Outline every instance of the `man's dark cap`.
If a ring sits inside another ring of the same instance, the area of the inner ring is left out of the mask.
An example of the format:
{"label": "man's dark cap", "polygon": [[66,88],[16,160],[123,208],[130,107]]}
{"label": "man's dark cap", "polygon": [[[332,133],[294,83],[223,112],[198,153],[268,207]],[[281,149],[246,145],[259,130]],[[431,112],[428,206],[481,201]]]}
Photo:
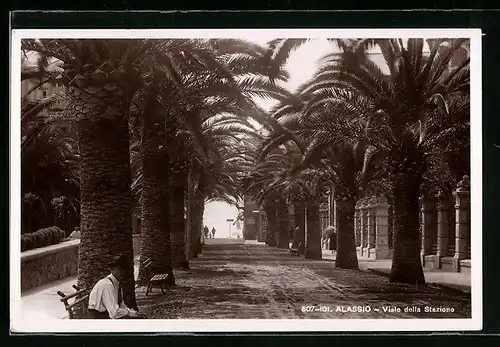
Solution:
{"label": "man's dark cap", "polygon": [[108,264],[109,267],[114,267],[118,266],[122,268],[125,268],[126,266],[126,256],[122,254],[123,255],[120,255],[113,257],[112,262],[111,260]]}

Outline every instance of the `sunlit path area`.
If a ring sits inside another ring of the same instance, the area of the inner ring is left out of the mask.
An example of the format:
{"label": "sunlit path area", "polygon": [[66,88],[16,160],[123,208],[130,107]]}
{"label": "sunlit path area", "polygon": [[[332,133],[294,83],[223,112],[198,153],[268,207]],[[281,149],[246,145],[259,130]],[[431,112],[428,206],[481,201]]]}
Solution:
{"label": "sunlit path area", "polygon": [[[230,239],[208,240],[200,258],[192,262],[190,271],[177,273],[177,287],[169,289],[165,296],[156,291],[146,297],[140,291],[138,295],[138,304],[151,318],[174,319],[235,319],[354,318],[445,318],[470,317],[470,299],[467,295],[433,288],[421,289],[413,286],[389,285],[386,277],[375,274],[350,270],[334,269],[332,261],[310,261],[293,256],[286,250],[267,247],[263,243]],[[440,308],[455,311],[446,313],[440,312],[425,312],[426,307],[436,310]],[[392,312],[398,309],[402,312]]]}

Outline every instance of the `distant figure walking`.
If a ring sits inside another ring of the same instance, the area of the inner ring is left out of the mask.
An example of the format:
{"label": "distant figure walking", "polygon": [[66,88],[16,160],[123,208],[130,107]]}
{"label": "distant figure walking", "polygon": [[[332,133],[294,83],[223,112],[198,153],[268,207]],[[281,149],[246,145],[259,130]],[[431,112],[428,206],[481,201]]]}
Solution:
{"label": "distant figure walking", "polygon": [[207,225],[205,225],[204,228],[204,236],[205,238],[209,238],[210,237],[209,234],[209,229]]}
{"label": "distant figure walking", "polygon": [[75,229],[69,236],[70,239],[79,239],[81,238],[81,234],[80,229],[79,227],[75,227]]}
{"label": "distant figure walking", "polygon": [[215,227],[213,227],[211,233],[212,231],[212,238],[216,238],[215,237],[216,230]]}
{"label": "distant figure walking", "polygon": [[336,251],[337,247],[337,236],[335,232],[332,232],[329,237],[329,250],[333,251],[331,252],[334,253]]}

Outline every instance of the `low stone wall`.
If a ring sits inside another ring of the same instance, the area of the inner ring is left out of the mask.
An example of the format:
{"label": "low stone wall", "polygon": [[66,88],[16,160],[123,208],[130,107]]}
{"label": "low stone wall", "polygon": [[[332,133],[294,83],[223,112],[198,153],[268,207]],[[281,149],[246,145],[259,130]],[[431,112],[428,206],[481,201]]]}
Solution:
{"label": "low stone wall", "polygon": [[53,245],[47,247],[30,250],[21,253],[21,290],[22,292],[35,287],[71,276],[77,275],[78,267],[78,253],[80,240],[72,240],[70,241],[65,241],[59,244]]}
{"label": "low stone wall", "polygon": [[469,259],[465,259],[460,261],[460,272],[466,273],[470,273],[471,271],[471,260]]}

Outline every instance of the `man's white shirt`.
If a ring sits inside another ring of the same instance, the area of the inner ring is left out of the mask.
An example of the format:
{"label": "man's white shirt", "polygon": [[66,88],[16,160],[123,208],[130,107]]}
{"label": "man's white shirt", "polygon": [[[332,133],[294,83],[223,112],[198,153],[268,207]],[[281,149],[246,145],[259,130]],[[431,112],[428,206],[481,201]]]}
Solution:
{"label": "man's white shirt", "polygon": [[136,312],[136,311],[127,307],[123,301],[119,306],[118,301],[118,291],[120,287],[118,279],[111,274],[106,277],[98,281],[92,290],[89,296],[89,304],[88,308],[102,312],[107,311],[111,319],[118,319]]}

